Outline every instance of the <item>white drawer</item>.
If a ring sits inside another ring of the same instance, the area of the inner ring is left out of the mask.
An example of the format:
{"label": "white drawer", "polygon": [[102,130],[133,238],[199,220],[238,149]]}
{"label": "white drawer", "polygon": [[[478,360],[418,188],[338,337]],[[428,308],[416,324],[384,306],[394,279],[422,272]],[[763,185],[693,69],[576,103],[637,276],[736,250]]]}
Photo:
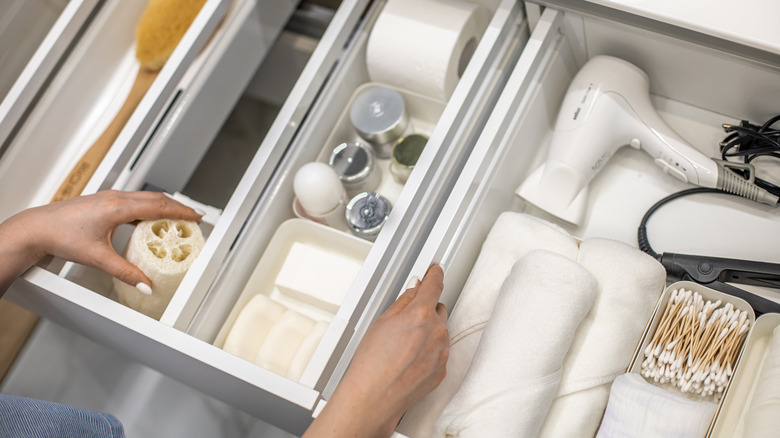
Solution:
{"label": "white drawer", "polygon": [[[409,274],[420,278],[433,261],[445,265],[445,284],[442,301],[451,311],[466,281],[488,233],[500,213],[507,211],[528,213],[556,223],[578,238],[606,237],[637,246],[637,228],[646,210],[666,195],[692,187],[664,173],[646,153],[630,148],[620,148],[591,182],[584,223],[577,227],[534,207],[515,195],[515,190],[545,159],[561,103],[573,76],[588,59],[598,55],[612,55],[629,61],[649,73],[652,103],[663,119],[688,141],[709,156],[719,157],[718,143],[725,137],[720,125],[746,119],[760,124],[777,114],[777,100],[780,96],[780,59],[775,55],[773,64],[766,63],[766,52],[755,58],[724,52],[706,42],[684,41],[675,32],[653,31],[585,12],[593,10],[579,2],[559,2],[580,7],[564,12],[548,7],[541,16],[496,105]],[[705,194],[679,199],[656,212],[648,226],[649,239],[655,250],[779,263],[780,221],[776,208],[739,198]],[[776,182],[780,177],[780,167],[766,166],[767,178]],[[348,348],[354,348],[368,324],[357,327],[358,335]]]}
{"label": "white drawer", "polygon": [[[208,240],[159,321],[153,320],[104,296],[111,279],[96,271],[68,263],[63,267],[33,268],[5,294],[7,298],[198,389],[291,432],[303,432],[319,399],[327,397],[341,377],[338,366],[359,320],[373,318],[386,300],[400,289],[398,279],[405,277],[424,239],[488,117],[529,34],[520,5],[511,0],[486,2],[492,18],[450,100],[416,104],[419,98],[412,96],[409,109],[418,108],[416,125],[431,137],[408,182],[394,193],[393,208],[388,221],[374,243],[338,312],[334,316],[300,382],[294,382],[212,346],[277,227],[292,216],[292,176],[304,163],[322,159],[343,132],[344,114],[356,89],[369,81],[366,65],[366,42],[384,2],[343,1],[218,219],[208,231]],[[213,138],[262,58],[263,52],[248,60],[246,53],[257,39],[241,38],[254,15],[265,23],[264,9],[291,11],[271,2],[237,2],[219,32],[190,70],[165,84],[165,90],[150,90],[158,99],[147,97],[124,130],[84,192],[110,189],[136,190],[151,182],[171,192],[181,189],[209,143],[203,137]],[[21,197],[16,209],[46,201],[57,184],[52,182]],[[66,168],[71,154],[63,152],[44,173]],[[224,68],[223,62],[237,63],[240,68]],[[212,0],[215,11],[221,6]]]}
{"label": "white drawer", "polygon": [[[24,208],[49,202],[64,178],[83,153],[99,135],[121,105],[134,79],[138,64],[134,56],[134,39],[135,25],[145,7],[145,3],[112,1],[103,2],[79,1],[68,5],[2,104],[0,130],[4,150],[0,164],[0,185],[17,189],[4,192],[0,218],[5,218]],[[177,94],[183,78],[193,63],[201,62],[211,54],[199,55],[213,34],[214,41],[225,38],[231,25],[218,26],[232,3],[224,0],[210,0],[205,4],[108,152],[101,166],[91,178],[92,183],[84,193],[94,192],[98,183],[117,178],[115,168],[127,164],[149,137],[158,121]],[[276,17],[284,21],[291,11],[293,2],[289,2],[286,16],[279,7]],[[277,33],[282,29],[280,23],[273,32]],[[208,52],[218,44],[210,44]]]}

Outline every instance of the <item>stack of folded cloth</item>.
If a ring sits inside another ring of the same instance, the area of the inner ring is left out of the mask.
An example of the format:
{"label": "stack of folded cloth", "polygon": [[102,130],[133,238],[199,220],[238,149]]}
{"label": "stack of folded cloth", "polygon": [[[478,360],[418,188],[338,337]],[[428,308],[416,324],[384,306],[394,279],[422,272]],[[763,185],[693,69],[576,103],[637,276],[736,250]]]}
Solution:
{"label": "stack of folded cloth", "polygon": [[608,404],[596,438],[704,438],[717,408],[714,402],[692,400],[677,392],[667,390],[649,383],[638,372],[619,375],[613,382]]}
{"label": "stack of folded cloth", "polygon": [[594,436],[606,406],[611,382],[625,370],[665,283],[665,270],[653,258],[623,243],[604,239],[588,239],[578,246],[577,241],[560,227],[529,215],[507,212],[499,217],[487,237],[476,262],[448,322],[451,348],[446,377],[440,386],[408,411],[398,428],[399,432],[415,438],[434,436]]}

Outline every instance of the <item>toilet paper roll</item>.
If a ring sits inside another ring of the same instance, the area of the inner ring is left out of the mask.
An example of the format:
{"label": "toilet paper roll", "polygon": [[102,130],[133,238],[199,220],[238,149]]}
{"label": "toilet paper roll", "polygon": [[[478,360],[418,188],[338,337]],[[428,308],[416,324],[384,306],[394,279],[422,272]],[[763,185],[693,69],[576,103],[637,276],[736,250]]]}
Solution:
{"label": "toilet paper roll", "polygon": [[162,219],[153,221],[142,221],[136,227],[126,247],[126,259],[141,269],[152,282],[152,295],[145,295],[136,288],[114,278],[114,286],[121,303],[155,319],[160,318],[187,271],[204,246],[204,239],[197,223],[190,221],[186,221]]}
{"label": "toilet paper roll", "polygon": [[303,374],[329,324],[325,321],[318,321],[305,337],[298,348],[289,366],[286,376],[292,380],[299,381]]}
{"label": "toilet paper roll", "polygon": [[370,78],[375,81],[443,100],[449,99],[489,22],[489,12],[484,6],[464,0],[389,0],[377,19],[369,37],[367,45],[367,65]]}
{"label": "toilet paper roll", "polygon": [[261,294],[253,296],[243,308],[236,319],[227,336],[223,345],[223,350],[249,361],[253,361],[271,329],[274,325],[286,311],[286,307]]}
{"label": "toilet paper roll", "polygon": [[282,376],[286,376],[291,363],[302,342],[315,325],[313,320],[293,310],[288,309],[274,325],[257,353],[254,363]]}

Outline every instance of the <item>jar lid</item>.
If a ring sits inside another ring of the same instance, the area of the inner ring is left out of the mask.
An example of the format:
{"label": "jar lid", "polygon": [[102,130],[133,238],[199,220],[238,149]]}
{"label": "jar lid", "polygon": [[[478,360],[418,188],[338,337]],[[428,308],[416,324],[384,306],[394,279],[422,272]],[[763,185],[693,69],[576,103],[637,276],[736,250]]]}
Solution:
{"label": "jar lid", "polygon": [[356,96],[350,108],[350,118],[354,127],[362,138],[374,144],[383,144],[396,141],[406,128],[407,120],[404,101],[400,93],[390,88],[379,86],[375,86],[366,89]]}
{"label": "jar lid", "polygon": [[374,167],[374,158],[373,153],[369,147],[359,142],[346,142],[337,146],[333,151],[329,159],[329,165],[336,171],[342,182],[349,184],[358,182],[368,178]]}
{"label": "jar lid", "polygon": [[428,141],[428,137],[420,134],[410,134],[399,140],[394,146],[392,154],[393,162],[402,167],[414,167],[422,153]]}
{"label": "jar lid", "polygon": [[379,194],[374,192],[364,192],[355,196],[348,204],[346,210],[346,217],[349,225],[354,234],[364,237],[375,237],[379,232],[386,221],[390,212],[391,206],[388,200]]}

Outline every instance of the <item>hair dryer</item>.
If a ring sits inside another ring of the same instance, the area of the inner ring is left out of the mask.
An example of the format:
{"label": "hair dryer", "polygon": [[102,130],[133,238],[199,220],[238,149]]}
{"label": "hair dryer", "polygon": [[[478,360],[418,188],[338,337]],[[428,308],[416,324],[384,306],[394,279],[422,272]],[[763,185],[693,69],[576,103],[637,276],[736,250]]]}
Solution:
{"label": "hair dryer", "polygon": [[[586,207],[588,195],[588,184],[620,147],[627,145],[647,152],[665,172],[683,181],[705,187],[718,188],[756,201],[776,205],[777,197],[752,184],[752,165],[711,159],[687,143],[660,118],[650,102],[648,77],[641,69],[623,60],[607,56],[596,56],[588,61],[575,76],[564,98],[556,123],[546,161],[525,180],[515,193],[532,204],[564,220],[577,225],[581,223]],[[730,166],[750,169],[751,180],[747,180],[730,170]]]}

